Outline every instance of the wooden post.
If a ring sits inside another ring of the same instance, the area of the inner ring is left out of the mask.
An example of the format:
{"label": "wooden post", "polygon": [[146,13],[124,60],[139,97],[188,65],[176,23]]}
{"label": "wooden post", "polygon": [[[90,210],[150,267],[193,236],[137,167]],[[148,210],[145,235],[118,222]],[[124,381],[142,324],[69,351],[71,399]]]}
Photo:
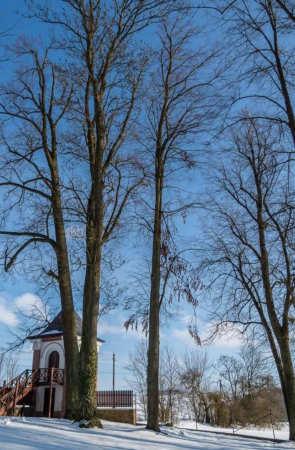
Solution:
{"label": "wooden post", "polygon": [[113,408],[115,408],[115,353],[113,353],[113,380],[112,384],[113,398]]}
{"label": "wooden post", "polygon": [[133,393],[132,391],[132,399],[133,411],[133,415],[134,425],[136,425],[137,419],[137,402],[136,393]]}
{"label": "wooden post", "polygon": [[172,406],[173,408],[172,403],[172,389],[169,389],[169,400],[170,416],[170,426],[173,426],[173,415]]}
{"label": "wooden post", "polygon": [[51,414],[52,400],[52,394],[53,388],[52,386],[53,382],[52,384],[53,378],[53,370],[55,369],[51,368],[50,369],[50,379],[49,402],[49,406],[48,417],[51,418]]}
{"label": "wooden post", "polygon": [[275,442],[276,440],[274,426],[274,422],[272,414],[272,411],[270,407],[270,411],[269,409],[271,423],[273,435],[273,441]]}
{"label": "wooden post", "polygon": [[16,409],[17,399],[19,387],[19,378],[16,383],[14,395],[13,406],[13,413],[15,416],[16,412]]}

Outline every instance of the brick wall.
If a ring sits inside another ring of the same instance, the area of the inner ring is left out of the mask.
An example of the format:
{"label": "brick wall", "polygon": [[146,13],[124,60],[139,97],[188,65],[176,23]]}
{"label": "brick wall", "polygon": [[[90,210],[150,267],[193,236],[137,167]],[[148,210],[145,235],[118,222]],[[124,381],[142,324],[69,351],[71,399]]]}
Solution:
{"label": "brick wall", "polygon": [[103,419],[115,422],[127,423],[136,425],[136,413],[135,409],[121,408],[98,408],[98,414],[101,419]]}

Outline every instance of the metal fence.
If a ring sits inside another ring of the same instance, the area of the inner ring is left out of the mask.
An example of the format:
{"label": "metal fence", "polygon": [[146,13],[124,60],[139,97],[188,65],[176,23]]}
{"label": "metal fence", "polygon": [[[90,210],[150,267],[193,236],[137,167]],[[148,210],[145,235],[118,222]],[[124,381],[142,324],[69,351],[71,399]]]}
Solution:
{"label": "metal fence", "polygon": [[97,408],[135,408],[135,393],[131,390],[110,390],[108,391],[97,391]]}

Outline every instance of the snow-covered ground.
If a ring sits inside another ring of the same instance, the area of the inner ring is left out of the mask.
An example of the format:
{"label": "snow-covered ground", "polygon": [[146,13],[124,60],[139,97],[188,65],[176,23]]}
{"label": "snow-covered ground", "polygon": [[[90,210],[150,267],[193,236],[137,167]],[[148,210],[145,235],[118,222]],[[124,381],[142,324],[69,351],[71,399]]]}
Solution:
{"label": "snow-covered ground", "polygon": [[165,428],[163,433],[156,433],[145,430],[143,426],[135,426],[108,422],[104,422],[104,429],[79,429],[77,425],[65,420],[38,418],[0,418],[0,450],[7,450],[112,450],[233,450],[268,450],[272,449],[283,450],[295,448],[293,444],[286,442],[280,444],[264,441],[257,441],[252,439],[235,436],[227,436],[176,428],[171,429]]}
{"label": "snow-covered ground", "polygon": [[[274,438],[280,440],[288,440],[289,433],[289,429],[288,424],[283,424],[279,427],[275,427],[274,430],[271,428],[260,428],[254,427],[240,428],[242,427],[234,428],[229,428],[215,427],[208,425],[202,424],[198,424],[198,430],[205,431],[235,434],[239,435],[243,435],[273,439]],[[178,427],[181,429],[189,429],[194,430],[196,429],[195,422],[187,420],[184,420],[179,423]]]}

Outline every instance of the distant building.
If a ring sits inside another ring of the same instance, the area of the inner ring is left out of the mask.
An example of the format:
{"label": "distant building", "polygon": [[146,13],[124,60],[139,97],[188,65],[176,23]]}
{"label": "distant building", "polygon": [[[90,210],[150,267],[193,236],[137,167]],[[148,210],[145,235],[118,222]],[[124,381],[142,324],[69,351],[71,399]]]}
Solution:
{"label": "distant building", "polygon": [[[42,332],[27,337],[33,344],[33,355],[32,370],[26,370],[3,386],[0,390],[0,416],[7,415],[25,414],[27,416],[64,417],[66,409],[65,400],[65,386],[66,382],[65,373],[64,329],[62,317],[61,311]],[[114,421],[136,424],[136,400],[132,390],[115,390],[108,391],[97,391],[97,406],[101,418]],[[76,314],[76,324],[78,344],[81,344],[82,324],[81,318]],[[97,337],[97,349],[99,353],[102,340]]]}
{"label": "distant building", "polygon": [[[64,329],[61,311],[46,328],[39,334],[29,336],[28,339],[33,342],[33,359],[32,368],[33,372],[40,368],[39,375],[40,379],[38,385],[33,388],[33,400],[34,414],[40,416],[63,417],[65,410],[65,386],[64,373],[65,365],[64,342],[63,337]],[[82,327],[81,318],[76,313],[76,324],[78,340],[79,345],[81,341]],[[100,346],[103,341],[97,338],[97,348],[99,353]]]}
{"label": "distant building", "polygon": [[[30,410],[25,411],[26,415],[53,417],[63,417],[65,413],[65,362],[64,341],[63,337],[64,333],[64,329],[62,317],[61,311],[46,328],[41,332],[27,337],[33,342],[33,355],[32,370],[26,370],[3,386],[0,390],[0,415],[4,415],[17,414],[25,408]],[[75,314],[78,343],[80,346],[82,330],[82,322],[80,317]],[[98,352],[103,341],[97,338],[97,348]]]}

